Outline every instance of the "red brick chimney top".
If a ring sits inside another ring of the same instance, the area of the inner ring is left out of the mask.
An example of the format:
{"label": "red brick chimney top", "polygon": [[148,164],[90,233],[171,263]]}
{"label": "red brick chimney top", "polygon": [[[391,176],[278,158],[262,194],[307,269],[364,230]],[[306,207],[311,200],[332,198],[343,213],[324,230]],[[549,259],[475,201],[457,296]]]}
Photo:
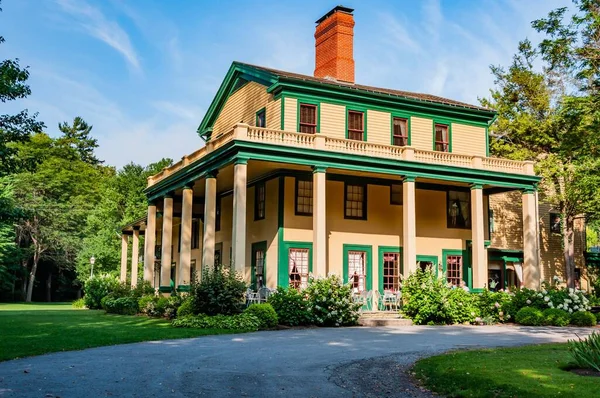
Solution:
{"label": "red brick chimney top", "polygon": [[316,21],[317,24],[315,34],[315,67],[314,76],[320,78],[328,78],[344,82],[354,83],[353,35],[353,29],[355,24],[353,16],[353,9],[341,6],[337,6]]}

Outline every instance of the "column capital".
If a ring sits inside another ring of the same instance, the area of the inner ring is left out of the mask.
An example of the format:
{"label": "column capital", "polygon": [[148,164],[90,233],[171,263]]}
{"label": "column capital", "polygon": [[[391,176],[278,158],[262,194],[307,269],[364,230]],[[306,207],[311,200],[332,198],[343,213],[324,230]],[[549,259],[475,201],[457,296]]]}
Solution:
{"label": "column capital", "polygon": [[401,181],[406,182],[415,182],[416,178],[415,176],[404,176],[403,180]]}
{"label": "column capital", "polygon": [[537,186],[531,186],[533,187],[529,187],[522,189],[521,190],[522,194],[533,194],[537,192]]}
{"label": "column capital", "polygon": [[241,156],[243,157],[237,156],[234,162],[235,165],[247,165],[249,159],[250,158]]}
{"label": "column capital", "polygon": [[217,169],[213,169],[211,170],[207,170],[205,173],[206,178],[216,178],[218,174],[219,171]]}
{"label": "column capital", "polygon": [[140,230],[140,226],[134,226],[132,227],[134,231],[139,231]]}
{"label": "column capital", "polygon": [[195,185],[195,181],[189,181],[191,182],[187,182],[184,186],[183,189],[193,189],[194,185]]}
{"label": "column capital", "polygon": [[171,200],[174,196],[174,191],[168,191],[170,192],[166,192],[163,196],[164,199],[168,199],[170,198]]}
{"label": "column capital", "polygon": [[327,167],[322,165],[316,165],[312,167],[313,173],[325,173],[327,169]]}
{"label": "column capital", "polygon": [[148,207],[152,206],[156,206],[155,200],[147,200],[147,203]]}
{"label": "column capital", "polygon": [[479,190],[483,189],[483,184],[475,183],[474,183],[470,185],[470,189],[473,190]]}

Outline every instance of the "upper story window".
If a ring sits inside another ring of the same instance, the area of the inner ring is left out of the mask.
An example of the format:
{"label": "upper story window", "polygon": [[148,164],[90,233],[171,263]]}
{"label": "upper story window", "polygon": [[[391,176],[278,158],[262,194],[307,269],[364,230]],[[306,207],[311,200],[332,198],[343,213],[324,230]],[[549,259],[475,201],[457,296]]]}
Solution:
{"label": "upper story window", "polygon": [[357,111],[348,111],[347,120],[348,129],[347,133],[348,139],[364,141],[364,113]]}
{"label": "upper story window", "polygon": [[299,127],[299,131],[302,133],[306,133],[315,134],[317,131],[317,106],[310,104],[300,104]]}
{"label": "upper story window", "polygon": [[443,152],[449,152],[449,129],[448,125],[440,124],[435,124],[435,150]]}
{"label": "upper story window", "polygon": [[395,117],[393,120],[393,145],[400,146],[404,146],[408,145],[408,120],[405,118],[399,118]]}
{"label": "upper story window", "polygon": [[255,189],[255,207],[254,216],[255,220],[261,220],[265,218],[266,195],[265,182],[256,184]]}
{"label": "upper story window", "polygon": [[460,228],[467,229],[471,228],[471,214],[470,193],[467,191],[448,191],[447,196],[447,228]]}
{"label": "upper story window", "polygon": [[345,184],[345,218],[350,219],[357,219],[366,220],[367,216],[366,211],[366,185],[357,185]]}
{"label": "upper story window", "polygon": [[256,127],[260,127],[262,128],[266,127],[266,112],[265,108],[263,108],[256,113]]}

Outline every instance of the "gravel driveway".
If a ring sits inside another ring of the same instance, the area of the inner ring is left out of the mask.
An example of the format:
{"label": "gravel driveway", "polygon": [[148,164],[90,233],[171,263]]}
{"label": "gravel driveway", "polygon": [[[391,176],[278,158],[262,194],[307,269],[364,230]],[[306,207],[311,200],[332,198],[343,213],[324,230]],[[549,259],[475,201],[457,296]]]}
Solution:
{"label": "gravel driveway", "polygon": [[425,397],[429,395],[412,386],[403,372],[418,358],[457,348],[504,346],[565,341],[576,333],[585,335],[589,330],[570,328],[540,328],[500,326],[478,327],[459,326],[443,327],[410,326],[394,328],[352,328],[330,329],[326,328],[261,332],[131,344],[52,354],[0,363],[0,397],[98,397],[102,396],[173,397],[199,396],[222,397],[367,397],[374,396],[401,397]]}

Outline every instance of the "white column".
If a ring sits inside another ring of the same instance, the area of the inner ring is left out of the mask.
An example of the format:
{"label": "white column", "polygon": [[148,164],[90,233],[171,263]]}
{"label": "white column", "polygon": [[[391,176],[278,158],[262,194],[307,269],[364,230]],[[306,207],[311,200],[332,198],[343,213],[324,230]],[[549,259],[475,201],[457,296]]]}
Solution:
{"label": "white column", "polygon": [[171,292],[170,282],[172,255],[172,233],[173,211],[173,199],[171,195],[164,196],[163,217],[161,248],[161,274],[159,290],[163,292]]}
{"label": "white column", "polygon": [[327,277],[327,272],[326,256],[327,248],[326,223],[326,168],[321,166],[315,166],[313,169],[313,266],[317,276],[322,277]]}
{"label": "white column", "polygon": [[180,239],[181,243],[180,254],[180,260],[178,264],[177,277],[177,287],[179,290],[181,286],[189,285],[190,281],[189,281],[191,258],[191,235],[192,223],[193,201],[193,182],[191,185],[187,185],[183,190],[181,226],[181,235]]}
{"label": "white column", "polygon": [[522,197],[523,219],[523,251],[524,255],[523,274],[523,281],[526,288],[539,289],[541,281],[540,267],[540,263],[538,245],[539,240],[536,215],[538,204],[535,189],[523,191]]}
{"label": "white column", "polygon": [[126,282],[127,272],[128,258],[128,236],[122,233],[121,238],[122,244],[121,257],[120,280],[122,282]]}
{"label": "white column", "polygon": [[216,175],[218,174],[216,172],[211,172],[206,176],[205,187],[204,229],[203,240],[202,260],[201,269],[203,270],[207,267],[214,267],[215,235],[216,204],[217,186]]}
{"label": "white column", "polygon": [[246,205],[247,197],[246,193],[247,189],[247,159],[237,159],[234,167],[233,200],[233,216],[232,239],[232,261],[235,271],[245,278],[246,262]]}
{"label": "white column", "polygon": [[404,278],[416,271],[416,217],[415,194],[415,177],[406,177],[403,182],[403,251],[403,256]]}
{"label": "white column", "polygon": [[147,212],[147,217],[145,234],[144,273],[144,280],[153,284],[154,278],[155,251],[156,239],[156,206],[153,204],[149,204]]}
{"label": "white column", "polygon": [[132,246],[132,259],[131,282],[131,286],[134,287],[137,285],[138,271],[139,246],[139,227],[135,226],[133,231]]}
{"label": "white column", "polygon": [[485,287],[487,283],[487,255],[485,247],[484,217],[483,190],[481,185],[475,184],[471,188],[471,221],[472,243],[472,287],[475,289],[481,289]]}

